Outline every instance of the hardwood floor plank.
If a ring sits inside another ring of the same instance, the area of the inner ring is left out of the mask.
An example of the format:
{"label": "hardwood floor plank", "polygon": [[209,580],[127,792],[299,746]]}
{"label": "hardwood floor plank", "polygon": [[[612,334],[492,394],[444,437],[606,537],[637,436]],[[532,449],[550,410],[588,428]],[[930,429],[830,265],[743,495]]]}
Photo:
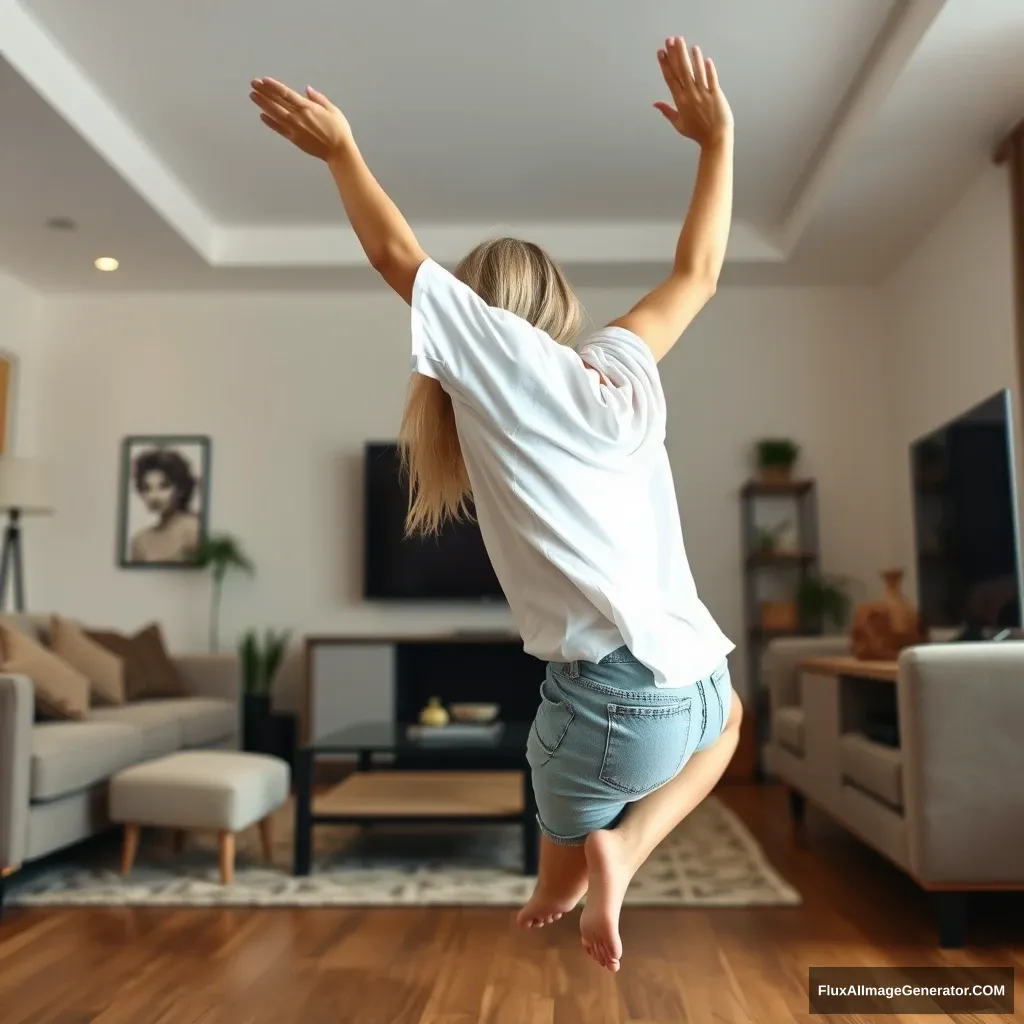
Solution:
{"label": "hardwood floor plank", "polygon": [[[937,949],[929,898],[897,870],[830,823],[810,814],[805,843],[794,842],[782,792],[771,787],[729,786],[718,791],[754,832],[777,870],[801,891],[804,904],[793,908],[633,908],[623,912],[625,956],[618,976],[599,970],[580,950],[577,913],[542,931],[519,932],[509,908],[135,909],[11,910],[0,928],[0,1023],[7,1024],[278,1024],[285,1021],[378,1024],[813,1024],[852,1019],[807,1014],[807,972],[811,966],[1008,965],[1018,967],[1017,1004],[1024,1007],[1024,898],[992,894],[979,900],[970,928],[970,946],[961,952]],[[905,1015],[891,1020],[937,1024],[943,1016]]]}

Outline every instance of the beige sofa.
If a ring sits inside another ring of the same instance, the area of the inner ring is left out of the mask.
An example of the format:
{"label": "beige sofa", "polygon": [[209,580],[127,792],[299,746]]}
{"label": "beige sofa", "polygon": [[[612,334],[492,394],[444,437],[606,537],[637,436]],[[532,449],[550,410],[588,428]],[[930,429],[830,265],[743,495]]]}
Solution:
{"label": "beige sofa", "polygon": [[[237,748],[240,732],[239,666],[234,655],[189,655],[174,658],[189,693],[188,697],[144,700],[118,707],[93,707],[88,720],[35,722],[34,686],[27,677],[0,675],[0,874],[7,875],[23,864],[89,837],[107,827],[107,780],[120,769],[180,750],[207,748]],[[49,618],[44,616],[5,616],[15,627],[46,640]]]}
{"label": "beige sofa", "polygon": [[[798,665],[807,658],[849,656],[848,642],[842,637],[775,640],[766,651],[765,672],[771,707],[770,739],[764,754],[767,771],[790,786],[793,817],[802,818],[805,800],[819,808],[912,876],[922,887],[935,893],[942,946],[962,945],[968,892],[1024,888],[1024,646],[1024,642],[925,644],[901,652],[894,695],[892,682],[801,670]],[[869,718],[887,703],[898,719],[899,746],[876,742],[865,735]]]}

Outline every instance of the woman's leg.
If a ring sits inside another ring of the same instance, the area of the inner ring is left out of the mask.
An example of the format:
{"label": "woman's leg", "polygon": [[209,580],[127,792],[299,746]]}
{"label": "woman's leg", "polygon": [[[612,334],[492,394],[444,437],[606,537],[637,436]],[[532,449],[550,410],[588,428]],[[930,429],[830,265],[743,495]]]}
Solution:
{"label": "woman's leg", "polygon": [[587,898],[581,918],[581,934],[584,947],[598,963],[612,971],[618,971],[622,948],[619,932],[619,917],[626,890],[635,873],[660,843],[712,790],[724,773],[736,749],[742,713],[739,698],[733,691],[729,716],[721,735],[713,745],[694,754],[674,779],[630,806],[616,828],[590,833],[584,847],[588,871]]}
{"label": "woman's leg", "polygon": [[537,884],[534,893],[517,915],[517,924],[524,928],[541,927],[554,921],[575,908],[587,888],[587,864],[583,845],[565,845],[555,843],[545,835],[541,835],[540,864]]}

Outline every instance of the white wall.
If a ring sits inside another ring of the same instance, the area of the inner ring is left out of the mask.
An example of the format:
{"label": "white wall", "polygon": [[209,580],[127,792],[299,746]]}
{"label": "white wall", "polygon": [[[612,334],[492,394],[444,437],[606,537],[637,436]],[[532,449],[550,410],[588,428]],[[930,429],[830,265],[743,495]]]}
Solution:
{"label": "white wall", "polygon": [[[128,433],[207,433],[213,437],[212,526],[239,534],[259,566],[258,579],[231,581],[225,595],[224,637],[252,625],[293,625],[300,631],[345,631],[411,619],[424,628],[505,623],[504,613],[479,609],[419,609],[384,614],[360,603],[360,453],[365,440],[394,438],[407,375],[407,311],[384,291],[325,295],[69,296],[47,299],[41,391],[47,398],[44,443],[58,465],[58,517],[44,525],[48,562],[35,590],[40,605],[124,628],[158,617],[179,650],[205,642],[206,582],[190,573],[117,569],[114,562],[119,442]],[[805,444],[805,470],[820,479],[823,540],[827,568],[858,575],[881,566],[887,549],[887,410],[879,380],[884,365],[885,327],[878,295],[869,290],[727,289],[722,289],[662,368],[670,405],[670,444],[691,560],[702,594],[727,631],[739,641],[744,633],[737,491],[749,472],[747,456],[753,438],[766,434],[790,434]],[[592,319],[603,322],[622,313],[637,297],[633,291],[583,292]]]}
{"label": "white wall", "polygon": [[890,313],[892,341],[890,361],[894,401],[892,460],[892,487],[893,561],[908,568],[908,594],[913,594],[913,529],[909,477],[908,444],[1001,388],[1011,388],[1016,402],[1019,382],[1016,355],[1010,194],[1005,167],[986,170],[951,210],[909,256],[887,284],[884,297]]}
{"label": "white wall", "polygon": [[13,278],[0,273],[0,351],[13,362],[13,373],[10,385],[8,416],[8,452],[21,455],[37,454],[38,439],[42,404],[38,388],[42,380],[39,366],[41,355],[39,332],[41,327],[42,299],[33,291]]}

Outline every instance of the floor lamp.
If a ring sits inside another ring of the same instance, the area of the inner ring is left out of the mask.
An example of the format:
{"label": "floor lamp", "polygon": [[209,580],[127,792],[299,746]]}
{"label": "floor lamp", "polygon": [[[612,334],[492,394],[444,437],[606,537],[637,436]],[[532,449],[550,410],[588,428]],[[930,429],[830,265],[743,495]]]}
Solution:
{"label": "floor lamp", "polygon": [[25,590],[21,536],[22,516],[51,514],[53,510],[49,495],[48,478],[45,464],[35,459],[8,457],[0,457],[0,512],[6,512],[8,517],[0,553],[0,610],[7,608],[8,589],[13,589],[14,611],[25,612]]}

